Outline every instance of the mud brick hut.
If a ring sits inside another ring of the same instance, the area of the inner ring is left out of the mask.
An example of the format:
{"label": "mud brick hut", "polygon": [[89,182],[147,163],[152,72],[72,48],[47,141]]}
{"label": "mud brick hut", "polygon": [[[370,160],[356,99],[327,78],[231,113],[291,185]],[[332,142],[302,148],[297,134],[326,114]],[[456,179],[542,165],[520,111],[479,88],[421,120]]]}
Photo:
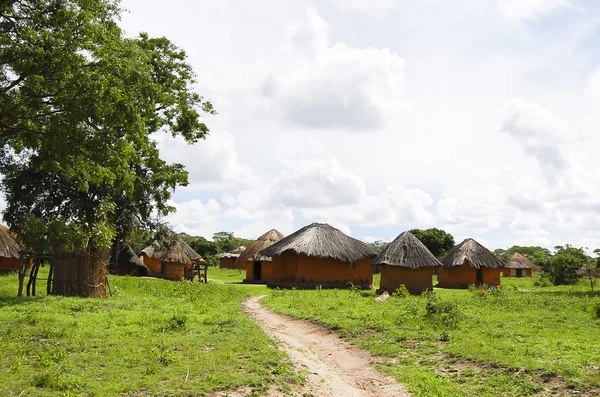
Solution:
{"label": "mud brick hut", "polygon": [[434,269],[443,266],[422,242],[409,232],[403,232],[386,247],[372,262],[372,266],[381,266],[381,287],[378,292],[386,291],[393,292],[403,284],[411,294],[418,294],[433,289],[432,278]]}
{"label": "mud brick hut", "polygon": [[193,263],[205,263],[204,259],[197,253],[184,241],[180,238],[176,238],[167,248],[156,242],[140,251],[139,256],[143,263],[147,266],[152,277],[164,278],[176,281],[181,281],[192,272]]}
{"label": "mud brick hut", "polygon": [[20,264],[21,246],[6,226],[0,224],[0,274],[6,273],[19,270]]}
{"label": "mud brick hut", "polygon": [[218,254],[219,262],[219,268],[240,269],[245,269],[245,264],[241,263],[239,267],[236,263],[236,261],[240,254],[246,250],[246,246],[241,246],[229,252],[223,253]]}
{"label": "mud brick hut", "polygon": [[110,273],[120,275],[143,276],[149,276],[150,272],[149,269],[135,253],[128,244],[123,244],[118,253],[117,266],[112,257],[109,265]]}
{"label": "mud brick hut", "polygon": [[474,240],[469,238],[452,248],[441,260],[442,266],[439,270],[438,275],[438,287],[449,288],[466,288],[470,285],[480,286],[484,284],[490,286],[496,286],[500,285],[500,277],[501,269],[505,266],[504,262],[493,254],[483,246]]}
{"label": "mud brick hut", "polygon": [[246,276],[245,283],[267,283],[273,279],[273,272],[272,261],[270,257],[260,254],[262,250],[281,240],[285,236],[281,233],[273,228],[260,237],[251,245],[241,253],[235,262],[235,266],[242,269],[246,268]]}
{"label": "mud brick hut", "polygon": [[502,272],[503,277],[531,277],[533,271],[538,269],[536,265],[529,261],[526,257],[519,253],[513,253],[507,260]]}
{"label": "mud brick hut", "polygon": [[378,254],[377,250],[365,243],[350,237],[339,230],[327,224],[314,223],[304,227],[292,234],[267,248],[262,250],[261,254],[272,258],[272,281],[266,284],[273,287],[283,287],[312,288],[319,286],[326,288],[347,288],[353,286],[372,288],[373,268],[368,261]]}

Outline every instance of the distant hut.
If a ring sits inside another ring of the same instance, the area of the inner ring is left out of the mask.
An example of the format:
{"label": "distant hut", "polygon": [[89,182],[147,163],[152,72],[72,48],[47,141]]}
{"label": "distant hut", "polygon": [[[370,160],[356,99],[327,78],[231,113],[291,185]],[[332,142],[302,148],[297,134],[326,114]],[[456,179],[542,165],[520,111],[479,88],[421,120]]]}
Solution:
{"label": "distant hut", "polygon": [[432,277],[434,268],[443,266],[437,258],[433,255],[421,241],[409,232],[403,232],[394,240],[372,261],[372,265],[377,266],[381,266],[381,290],[392,292],[404,285],[411,294],[419,294],[433,288],[432,281]]}
{"label": "distant hut", "polygon": [[493,254],[487,249],[474,240],[469,238],[452,248],[441,260],[442,266],[439,270],[438,275],[438,286],[448,288],[465,288],[470,285],[474,285],[478,286],[484,284],[491,286],[496,286],[500,285],[500,276],[501,268],[505,266],[504,262]]}
{"label": "distant hut", "polygon": [[251,245],[243,251],[235,261],[236,268],[246,268],[246,278],[243,282],[252,283],[264,283],[272,280],[273,276],[273,269],[270,257],[260,254],[262,250],[281,240],[284,236],[279,231],[272,229],[261,236]]}
{"label": "distant hut", "polygon": [[527,258],[523,255],[515,251],[508,259],[502,271],[503,276],[508,277],[531,277],[533,269],[537,269],[539,268],[535,265]]}
{"label": "distant hut", "polygon": [[241,246],[229,252],[218,254],[219,262],[219,267],[221,268],[238,269],[245,268],[245,264],[242,263],[239,268],[236,261],[240,254],[246,250],[246,246]]}
{"label": "distant hut", "polygon": [[581,277],[594,278],[599,278],[600,274],[597,270],[593,268],[588,264],[585,264],[587,265],[583,265],[577,272],[577,275]]}
{"label": "distant hut", "polygon": [[21,249],[20,245],[6,226],[0,224],[0,274],[19,270],[20,262]]}
{"label": "distant hut", "polygon": [[266,285],[277,287],[289,287],[308,288],[319,286],[326,288],[347,288],[353,285],[365,288],[372,288],[373,270],[368,260],[378,255],[377,250],[368,244],[350,237],[339,230],[327,224],[314,223],[304,227],[260,252],[263,256],[272,257],[272,281]]}
{"label": "distant hut", "polygon": [[197,263],[204,262],[204,259],[189,246],[185,241],[177,236],[169,247],[163,247],[156,242],[145,248],[139,253],[139,257],[148,268],[150,272],[150,276],[169,279],[170,280],[179,281],[183,280],[186,276],[192,274],[192,269],[193,263]]}
{"label": "distant hut", "polygon": [[110,269],[111,273],[119,275],[144,276],[150,276],[150,269],[144,264],[131,248],[128,244],[124,244],[118,253],[118,265],[117,267],[111,257]]}

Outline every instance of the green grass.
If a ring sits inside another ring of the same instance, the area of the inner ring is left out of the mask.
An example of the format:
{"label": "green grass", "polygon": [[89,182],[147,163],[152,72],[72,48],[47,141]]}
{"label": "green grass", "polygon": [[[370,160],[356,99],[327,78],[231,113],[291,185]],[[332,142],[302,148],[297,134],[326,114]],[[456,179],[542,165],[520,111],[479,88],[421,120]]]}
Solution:
{"label": "green grass", "polygon": [[273,385],[285,389],[289,383],[303,380],[293,372],[286,358],[255,324],[241,312],[240,302],[245,296],[267,292],[265,287],[194,283],[124,277],[110,277],[112,296],[106,299],[89,299],[48,296],[16,298],[17,275],[0,276],[0,344],[2,351],[0,358],[0,396],[104,396],[117,395],[140,396],[174,396],[207,395],[214,391],[251,387],[257,396]]}
{"label": "green grass", "polygon": [[245,278],[246,274],[245,270],[231,269],[223,269],[213,266],[208,267],[207,275],[208,279],[218,283],[241,283]]}
{"label": "green grass", "polygon": [[588,293],[590,287],[583,282],[576,286],[537,287],[533,284],[539,279],[503,278],[504,288],[498,292],[467,290],[450,290],[436,289],[433,294],[403,298],[394,296],[384,303],[376,303],[372,291],[332,290],[299,291],[291,290],[277,290],[263,300],[266,305],[281,313],[319,321],[331,329],[339,331],[346,339],[357,344],[384,359],[380,366],[383,371],[393,375],[417,396],[495,396],[500,395],[517,396],[556,391],[562,393],[569,389],[598,392],[600,381],[598,366],[600,362],[600,345],[595,343],[600,325],[600,295]]}

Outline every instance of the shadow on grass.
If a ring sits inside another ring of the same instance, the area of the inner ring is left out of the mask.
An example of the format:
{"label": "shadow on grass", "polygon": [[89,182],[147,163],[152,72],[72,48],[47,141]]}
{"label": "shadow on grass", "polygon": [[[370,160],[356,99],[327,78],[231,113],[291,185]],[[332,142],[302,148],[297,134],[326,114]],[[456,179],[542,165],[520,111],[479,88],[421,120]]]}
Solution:
{"label": "shadow on grass", "polygon": [[0,295],[0,308],[6,306],[14,306],[33,303],[34,302],[42,301],[45,297],[45,295],[41,296],[28,296],[30,297],[25,296],[21,297],[13,296],[4,296]]}
{"label": "shadow on grass", "polygon": [[537,295],[553,296],[559,296],[559,295],[563,296],[584,297],[600,297],[600,291],[550,291],[536,290],[531,292]]}

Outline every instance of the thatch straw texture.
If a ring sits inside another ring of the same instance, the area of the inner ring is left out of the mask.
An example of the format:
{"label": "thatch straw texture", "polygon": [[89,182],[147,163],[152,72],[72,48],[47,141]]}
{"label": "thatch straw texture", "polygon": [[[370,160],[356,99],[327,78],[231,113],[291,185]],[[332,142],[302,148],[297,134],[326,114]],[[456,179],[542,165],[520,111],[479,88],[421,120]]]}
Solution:
{"label": "thatch straw texture", "polygon": [[345,262],[353,263],[365,258],[375,257],[378,253],[376,249],[361,241],[350,237],[339,230],[327,224],[314,223],[300,229],[294,233],[260,252],[263,255],[272,257],[281,254],[287,251],[293,251],[297,253],[311,257],[336,259]]}
{"label": "thatch straw texture", "polygon": [[6,226],[0,224],[0,257],[9,258],[20,258],[20,250],[21,248],[19,244]]}
{"label": "thatch straw texture", "polygon": [[229,252],[221,253],[217,255],[219,259],[220,258],[238,258],[240,254],[246,250],[246,248],[245,246],[241,246]]}
{"label": "thatch straw texture", "polygon": [[242,252],[236,260],[235,263],[236,266],[243,267],[246,261],[252,260],[265,261],[271,262],[271,257],[266,256],[259,254],[262,250],[268,247],[284,238],[283,234],[278,231],[274,229],[270,230],[261,236],[251,245]]}
{"label": "thatch straw texture", "polygon": [[539,268],[530,261],[523,255],[519,253],[514,253],[506,260],[505,268],[524,269],[537,269]]}
{"label": "thatch straw texture", "polygon": [[134,271],[134,270],[138,270],[141,276],[147,276],[151,273],[148,268],[139,258],[128,244],[124,244],[118,254],[118,259],[119,269],[117,269],[118,273],[121,269],[128,274]]}
{"label": "thatch straw texture", "polygon": [[403,232],[395,239],[373,260],[372,265],[395,266],[415,269],[419,268],[438,267],[443,266],[420,240],[409,232]]}
{"label": "thatch straw texture", "polygon": [[491,268],[493,269],[505,267],[505,263],[486,248],[471,238],[469,238],[455,246],[442,258],[441,262],[444,268],[449,268],[462,265],[466,260],[470,267],[477,269],[486,268]]}
{"label": "thatch straw texture", "polygon": [[577,271],[577,275],[584,277],[600,278],[600,273],[589,265],[584,265]]}
{"label": "thatch straw texture", "polygon": [[156,242],[140,251],[139,256],[144,255],[148,257],[160,259],[163,262],[179,263],[189,265],[193,262],[204,262],[203,258],[197,253],[181,238],[176,238],[171,247],[162,247]]}

